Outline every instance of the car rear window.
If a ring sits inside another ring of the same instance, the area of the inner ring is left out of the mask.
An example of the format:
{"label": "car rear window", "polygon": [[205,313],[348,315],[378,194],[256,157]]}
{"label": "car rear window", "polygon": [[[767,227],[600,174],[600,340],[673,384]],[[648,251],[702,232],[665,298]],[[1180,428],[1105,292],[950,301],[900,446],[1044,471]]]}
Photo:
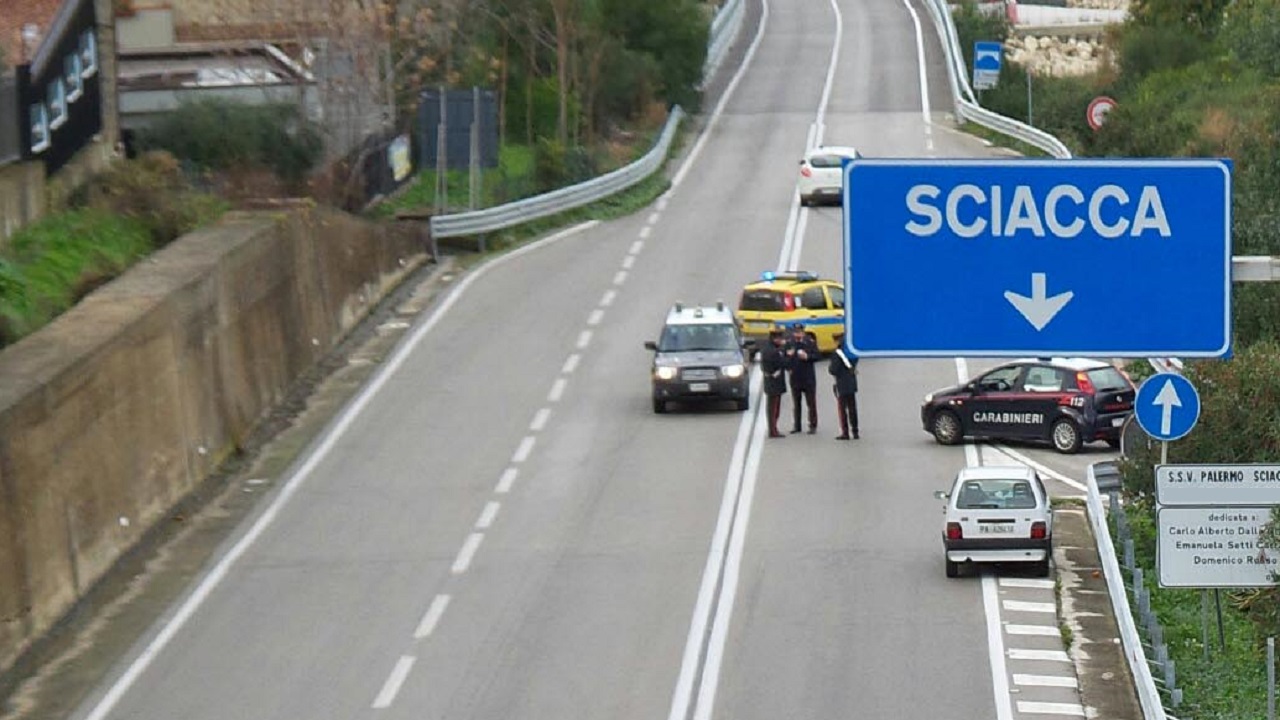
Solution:
{"label": "car rear window", "polygon": [[1036,507],[1036,500],[1030,484],[1027,480],[1004,479],[967,480],[961,487],[956,502],[957,509],[1032,509]]}
{"label": "car rear window", "polygon": [[784,293],[766,290],[751,290],[743,293],[739,305],[739,310],[769,312],[780,312],[785,311]]}
{"label": "car rear window", "polygon": [[1128,381],[1120,371],[1113,367],[1107,367],[1087,371],[1087,375],[1097,390],[1102,391],[1129,389],[1129,385]]}
{"label": "car rear window", "polygon": [[841,168],[844,157],[837,155],[816,155],[810,158],[810,165],[815,168]]}

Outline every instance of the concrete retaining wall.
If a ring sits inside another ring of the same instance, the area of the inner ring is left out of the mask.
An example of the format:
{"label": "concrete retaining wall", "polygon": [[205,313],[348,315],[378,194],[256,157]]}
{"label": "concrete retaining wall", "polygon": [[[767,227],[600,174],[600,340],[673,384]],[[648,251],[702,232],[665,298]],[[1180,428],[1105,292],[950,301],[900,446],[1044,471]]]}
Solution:
{"label": "concrete retaining wall", "polygon": [[0,669],[7,668],[32,641],[48,630],[101,575],[179,500],[207,478],[243,441],[260,418],[283,398],[290,384],[334,347],[375,302],[425,259],[419,239],[407,231],[374,225],[330,210],[301,209],[277,212],[233,215],[217,226],[188,235],[93,294],[49,326],[0,353]]}

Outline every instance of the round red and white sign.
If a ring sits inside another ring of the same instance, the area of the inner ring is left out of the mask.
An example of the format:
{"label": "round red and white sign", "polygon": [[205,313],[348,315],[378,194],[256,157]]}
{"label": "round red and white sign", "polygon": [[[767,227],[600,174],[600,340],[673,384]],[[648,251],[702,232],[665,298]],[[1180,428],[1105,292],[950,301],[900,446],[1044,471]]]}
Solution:
{"label": "round red and white sign", "polygon": [[1100,96],[1093,99],[1089,104],[1087,110],[1087,120],[1090,127],[1095,131],[1099,130],[1104,123],[1106,116],[1117,104],[1115,100],[1106,96]]}

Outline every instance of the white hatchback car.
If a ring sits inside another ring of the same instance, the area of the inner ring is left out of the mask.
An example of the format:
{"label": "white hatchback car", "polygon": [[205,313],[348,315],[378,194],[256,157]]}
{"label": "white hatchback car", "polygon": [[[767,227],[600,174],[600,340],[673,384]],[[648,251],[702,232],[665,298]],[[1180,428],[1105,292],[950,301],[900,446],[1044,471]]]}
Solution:
{"label": "white hatchback car", "polygon": [[839,205],[842,201],[843,176],[842,169],[844,159],[857,159],[863,157],[855,148],[844,146],[818,146],[808,151],[800,162],[800,173],[798,188],[801,204],[807,206],[820,202],[833,202]]}
{"label": "white hatchback car", "polygon": [[958,577],[961,563],[999,563],[1032,562],[1037,575],[1047,577],[1051,571],[1053,513],[1050,499],[1041,480],[1034,470],[1022,465],[967,467],[958,473],[950,491],[937,491],[934,496],[946,501],[944,526],[942,534],[947,577]]}

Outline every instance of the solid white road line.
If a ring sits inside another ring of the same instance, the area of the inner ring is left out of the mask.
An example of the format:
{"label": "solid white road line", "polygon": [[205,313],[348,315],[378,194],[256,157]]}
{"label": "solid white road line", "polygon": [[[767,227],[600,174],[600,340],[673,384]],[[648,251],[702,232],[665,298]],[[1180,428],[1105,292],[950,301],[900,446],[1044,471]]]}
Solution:
{"label": "solid white road line", "polygon": [[535,444],[536,440],[535,436],[524,436],[512,457],[511,462],[517,464],[524,462],[529,456]]}
{"label": "solid white road line", "polygon": [[536,413],[530,424],[529,429],[534,432],[539,432],[546,426],[551,412],[549,408],[541,408]]}
{"label": "solid white road line", "polygon": [[372,704],[373,709],[385,709],[391,705],[412,668],[416,660],[413,656],[402,656],[398,661]]}
{"label": "solid white road line", "polygon": [[442,617],[451,599],[450,595],[440,594],[434,598],[415,631],[414,638],[420,640],[431,635]]}
{"label": "solid white road line", "polygon": [[1017,674],[1013,674],[1014,684],[1021,686],[1050,687],[1063,687],[1074,688],[1078,687],[1078,682],[1075,677],[1067,676],[1056,676],[1029,674]]}
{"label": "solid white road line", "polygon": [[593,326],[599,325],[604,316],[604,310],[597,308],[590,313],[587,320],[587,324]]}
{"label": "solid white road line", "polygon": [[452,574],[460,574],[466,572],[470,565],[484,537],[483,533],[472,533],[468,535],[451,568]]}
{"label": "solid white road line", "polygon": [[[691,620],[668,720],[687,720],[696,680],[700,669],[703,642],[712,619],[713,603],[729,542],[730,528],[739,496],[753,425],[764,422],[764,406],[757,404],[756,412],[742,413],[727,473],[720,507]],[[752,370],[751,397],[758,396],[761,378],[758,368]]]}
{"label": "solid white road line", "polygon": [[481,530],[488,529],[494,521],[500,509],[500,503],[495,501],[489,501],[486,505],[477,521],[475,525],[476,529]]}
{"label": "solid white road line", "polygon": [[908,0],[901,0],[911,16],[914,26],[917,49],[917,58],[921,98],[921,109],[926,142],[926,148],[930,151],[934,149],[932,137],[931,109],[928,94],[928,80],[922,27],[918,13]]}
{"label": "solid white road line", "polygon": [[[715,527],[691,621],[681,665],[673,695],[669,720],[687,720],[694,682],[699,670],[702,644],[706,632],[724,553],[728,540],[728,525],[737,497],[742,465],[745,460],[745,449],[753,422],[764,415],[758,407],[756,412],[743,413],[730,462],[719,516]],[[665,208],[670,196],[683,181],[715,129],[726,105],[751,63],[763,39],[769,16],[769,1],[762,0],[762,14],[756,33],[741,63],[709,117],[706,126],[673,178],[670,187],[659,199],[658,208]],[[759,370],[752,372],[752,396],[756,396],[759,386]],[[793,201],[792,214],[796,211]]]}
{"label": "solid white road line", "polygon": [[513,485],[518,475],[518,470],[513,467],[509,467],[503,473],[500,478],[498,483],[495,488],[495,493],[500,494],[505,494],[509,492]]}
{"label": "solid white road line", "polygon": [[1007,653],[1009,659],[1016,660],[1036,660],[1062,662],[1071,662],[1069,657],[1065,651],[1011,648]]}
{"label": "solid white road line", "polygon": [[1086,717],[1086,712],[1080,704],[1018,701],[1017,705],[1019,712],[1027,714],[1041,714],[1064,715]]}
{"label": "solid white road line", "polygon": [[618,295],[617,291],[613,289],[605,290],[605,292],[598,304],[602,307],[610,307]]}
{"label": "solid white road line", "polygon": [[352,425],[376,395],[472,284],[494,268],[598,225],[600,221],[592,220],[566,229],[487,261],[456,285],[422,323],[407,336],[359,393],[331,422],[312,453],[303,460],[281,485],[281,490],[252,525],[213,566],[154,637],[132,661],[124,672],[108,689],[84,720],[103,720],[225,578],[231,568],[274,522],[285,505],[333,450],[339,440]]}
{"label": "solid white road line", "polygon": [[1055,581],[1046,579],[1026,578],[1001,577],[998,582],[1001,587],[1024,588],[1047,589],[1053,589],[1056,585]]}
{"label": "solid white road line", "polygon": [[1006,624],[1004,628],[1006,633],[1010,635],[1031,636],[1059,636],[1061,632],[1058,627],[1051,625]]}
{"label": "solid white road line", "polygon": [[710,720],[713,716],[714,704],[741,572],[741,563],[744,552],[755,490],[757,483],[767,423],[764,418],[765,404],[761,403],[757,409],[757,420],[750,436],[751,441],[743,469],[741,493],[733,520],[732,532],[725,563],[724,575],[705,658],[702,677],[693,716],[693,720]]}
{"label": "solid white road line", "polygon": [[562,367],[561,373],[566,374],[570,374],[575,371],[580,361],[581,357],[579,353],[572,353],[566,360]]}
{"label": "solid white road line", "polygon": [[590,343],[592,336],[592,332],[589,330],[581,331],[576,342],[576,347],[581,350],[586,348]]}
{"label": "solid white road line", "polygon": [[998,587],[994,577],[988,573],[984,573],[981,578],[981,587],[983,595],[983,603],[987,621],[987,634],[990,666],[991,666],[997,720],[1012,720],[1013,716],[999,611]]}
{"label": "solid white road line", "polygon": [[1018,601],[1012,600],[1004,600],[1002,604],[1004,609],[1009,611],[1052,614],[1056,613],[1055,603]]}
{"label": "solid white road line", "polygon": [[619,270],[615,275],[612,281],[614,285],[621,285],[625,283],[629,274],[624,270]]}
{"label": "solid white road line", "polygon": [[558,402],[562,397],[567,385],[567,380],[562,377],[556,379],[553,383],[548,395],[548,401],[553,402]]}

